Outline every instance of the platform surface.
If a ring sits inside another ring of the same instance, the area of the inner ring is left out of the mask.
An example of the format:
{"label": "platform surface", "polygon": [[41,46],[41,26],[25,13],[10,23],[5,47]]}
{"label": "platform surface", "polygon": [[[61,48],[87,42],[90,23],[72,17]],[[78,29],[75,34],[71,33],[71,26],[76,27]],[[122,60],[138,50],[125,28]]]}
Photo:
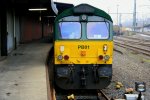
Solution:
{"label": "platform surface", "polygon": [[11,53],[7,58],[1,61],[0,62],[0,100],[47,100],[47,91],[46,76],[46,72],[45,65],[46,57],[50,48],[50,44],[48,43],[33,43],[29,44],[26,44],[19,46],[19,48]]}

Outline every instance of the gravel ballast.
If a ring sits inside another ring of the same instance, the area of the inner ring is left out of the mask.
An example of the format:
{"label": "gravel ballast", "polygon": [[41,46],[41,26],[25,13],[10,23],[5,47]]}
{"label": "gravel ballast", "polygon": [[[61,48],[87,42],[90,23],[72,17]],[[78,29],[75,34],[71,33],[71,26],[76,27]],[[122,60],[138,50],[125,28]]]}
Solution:
{"label": "gravel ballast", "polygon": [[[138,93],[135,90],[135,82],[145,82],[146,84],[146,91],[147,92],[143,93],[145,97],[145,100],[150,100],[150,57],[140,54],[137,53],[137,52],[129,50],[119,47],[115,46],[114,56],[113,61],[113,75],[111,84],[105,89],[104,90],[107,95],[111,98],[115,98],[116,99],[120,98],[124,98],[125,89],[128,88],[133,88],[134,90],[133,94],[134,93]],[[124,86],[122,88],[118,89],[115,88],[116,82],[120,82],[123,83]]]}

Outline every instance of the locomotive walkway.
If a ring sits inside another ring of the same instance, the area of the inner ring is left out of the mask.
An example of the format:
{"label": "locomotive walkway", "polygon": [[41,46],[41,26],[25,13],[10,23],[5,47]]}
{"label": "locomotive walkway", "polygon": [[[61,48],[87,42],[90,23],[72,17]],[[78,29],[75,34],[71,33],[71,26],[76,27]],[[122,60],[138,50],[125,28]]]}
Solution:
{"label": "locomotive walkway", "polygon": [[46,76],[46,72],[45,65],[46,57],[50,48],[50,43],[33,43],[29,44],[25,44],[21,45],[18,49],[14,51],[4,60],[0,61],[0,100],[47,100],[47,91]]}

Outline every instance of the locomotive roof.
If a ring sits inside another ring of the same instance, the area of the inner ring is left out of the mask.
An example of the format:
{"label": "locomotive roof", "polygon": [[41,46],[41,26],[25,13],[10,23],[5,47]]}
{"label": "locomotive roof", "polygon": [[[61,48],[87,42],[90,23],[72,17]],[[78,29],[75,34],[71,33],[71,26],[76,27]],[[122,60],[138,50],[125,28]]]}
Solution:
{"label": "locomotive roof", "polygon": [[80,14],[94,15],[99,16],[105,18],[110,21],[113,22],[109,14],[108,14],[104,11],[90,5],[86,4],[80,4],[80,5],[70,8],[64,11],[56,17],[55,21],[56,21],[64,17],[65,17],[73,15],[82,15]]}

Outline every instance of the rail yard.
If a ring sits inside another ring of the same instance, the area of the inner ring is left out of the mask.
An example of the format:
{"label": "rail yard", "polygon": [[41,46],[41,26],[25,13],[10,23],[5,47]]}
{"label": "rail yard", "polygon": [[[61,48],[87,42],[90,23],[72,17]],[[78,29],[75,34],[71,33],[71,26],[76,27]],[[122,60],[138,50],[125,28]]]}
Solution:
{"label": "rail yard", "polygon": [[[126,88],[132,88],[134,89],[133,93],[137,93],[135,90],[135,82],[145,82],[146,84],[146,92],[143,93],[145,97],[145,100],[150,100],[150,72],[150,56],[146,55],[145,54],[135,50],[117,45],[114,45],[114,49],[113,74],[111,84],[106,88],[102,90],[105,95],[106,95],[108,99],[115,98],[113,99],[124,98],[124,95]],[[21,68],[27,68],[25,67],[20,67],[18,66],[30,65],[33,59],[29,59],[29,64],[25,64],[24,60],[26,56],[26,58],[30,58],[30,55],[27,53],[31,48],[32,47],[36,45],[38,49],[35,48],[35,50],[38,50],[37,53],[40,54],[38,51],[40,50],[41,46],[36,44],[32,44],[30,45],[19,46],[19,50],[15,51],[7,58],[8,60],[1,61],[0,64],[0,69],[1,73],[0,75],[4,78],[1,78],[1,83],[7,82],[9,84],[0,84],[0,89],[2,90],[0,93],[0,99],[9,100],[7,99],[11,98],[11,100],[20,100],[20,98],[24,97],[24,91],[29,90],[31,90],[27,88],[27,89],[20,90],[20,88],[24,88],[24,84],[23,82],[25,81],[29,81],[27,77],[26,78],[26,80],[21,78],[21,79],[18,77],[26,77],[23,73],[17,74],[18,76],[16,77],[16,73],[15,70],[24,70]],[[145,46],[146,50],[149,46],[149,37],[138,37],[141,35],[137,34],[139,35],[127,36],[120,36],[114,37],[115,42],[117,39],[126,42],[124,39],[131,41],[128,43],[133,45],[136,44],[141,44],[141,46]],[[10,83],[9,80],[5,80],[4,77],[6,77],[11,77],[7,74],[8,72],[12,72],[11,76],[16,78],[15,80],[15,84],[19,84],[15,87],[14,88],[13,80],[15,78],[11,78]],[[116,90],[116,82],[121,82],[124,86]],[[44,50],[49,49],[49,44],[46,44],[46,47],[42,46],[43,50],[41,55],[46,54]],[[48,96],[54,95],[55,93],[50,90],[48,87]],[[14,55],[13,53],[22,53],[22,51],[24,55],[11,56]],[[52,81],[47,78],[47,84],[51,83]],[[36,90],[33,96],[41,90]],[[18,59],[16,64],[13,60]],[[50,67],[49,74],[50,74],[52,70]],[[27,75],[30,74],[27,72],[23,72]],[[33,69],[32,67],[29,67],[28,70]],[[5,95],[6,93],[10,93],[10,95]],[[31,53],[35,56],[36,53]],[[38,60],[40,59],[37,59],[38,57],[34,57],[37,58],[34,60]],[[41,65],[39,61],[38,65]],[[23,65],[20,65],[22,61]],[[36,98],[36,100],[41,100],[37,98]],[[3,72],[4,70],[5,68],[5,73]],[[5,89],[6,85],[8,87]],[[41,59],[42,62],[44,60],[42,59]],[[19,91],[19,97],[18,94],[17,94]],[[142,42],[138,43],[138,41]],[[18,58],[14,59],[14,57]],[[54,99],[50,99],[48,100],[52,100]],[[101,92],[100,95],[98,96],[101,96]],[[6,70],[9,69],[9,71]],[[36,62],[38,61],[33,61]],[[23,75],[24,75],[24,76],[20,76]],[[33,75],[36,76],[38,75]],[[22,82],[19,81],[24,81]]]}
{"label": "rail yard", "polygon": [[[142,35],[137,34],[139,35],[125,36],[114,36],[115,45],[114,46],[114,52],[113,71],[113,75],[111,83],[108,87],[102,90],[102,92],[98,90],[99,91],[97,95],[100,100],[120,99],[124,99],[125,98],[124,94],[126,93],[126,89],[131,88],[133,89],[132,94],[137,93],[135,90],[135,82],[145,82],[146,84],[146,92],[143,93],[145,97],[145,100],[149,100],[150,98],[150,77],[149,79],[150,73],[150,41],[149,36],[147,37],[138,37]],[[119,88],[116,88],[116,83],[118,82],[122,83],[123,86]],[[66,96],[67,98],[67,95],[64,95],[64,97]],[[75,94],[74,96],[77,98]],[[54,96],[54,93],[53,94]],[[102,95],[103,94],[105,95]]]}
{"label": "rail yard", "polygon": [[[145,94],[144,92],[145,98],[145,100],[149,100],[150,98],[150,77],[150,39],[149,35],[142,37],[141,35],[137,34],[138,35],[126,36],[118,36],[114,37],[115,46],[114,53],[113,72],[113,77],[111,85],[106,89],[105,90],[106,94],[108,94],[111,99],[111,97],[116,98],[124,98],[123,95],[126,91],[124,91],[128,88],[133,88],[134,90],[133,94],[138,92],[135,92],[135,82],[140,81],[145,82],[147,87]],[[123,85],[123,87],[119,89],[116,89],[115,85],[118,81],[122,83]]]}
{"label": "rail yard", "polygon": [[0,100],[150,100],[150,9],[150,0],[1,0],[0,7],[3,9],[0,9],[0,87]]}

